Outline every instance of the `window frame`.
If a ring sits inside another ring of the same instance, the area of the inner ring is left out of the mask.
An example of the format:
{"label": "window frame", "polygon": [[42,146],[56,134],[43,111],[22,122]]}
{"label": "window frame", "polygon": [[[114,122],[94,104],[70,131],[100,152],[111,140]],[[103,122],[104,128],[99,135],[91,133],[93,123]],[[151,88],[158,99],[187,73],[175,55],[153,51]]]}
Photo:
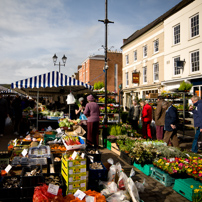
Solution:
{"label": "window frame", "polygon": [[[193,73],[198,73],[200,70],[200,51],[199,50],[195,50],[195,51],[190,52],[190,72]],[[199,60],[194,62],[198,62],[198,70],[194,71],[192,71],[193,68],[192,63],[193,65],[192,60],[192,54],[195,54],[193,53],[198,53],[198,57],[197,55],[198,59]]]}
{"label": "window frame", "polygon": [[129,63],[129,54],[127,54],[126,57],[126,65],[130,64]]}
{"label": "window frame", "polygon": [[125,73],[126,77],[126,86],[129,86],[129,73],[127,72]]}
{"label": "window frame", "polygon": [[[199,14],[200,13],[196,13],[196,14],[190,17],[190,37],[191,39],[196,37],[199,36]],[[192,27],[192,19],[198,16],[198,24],[197,25]],[[198,28],[198,30],[196,31],[191,30],[194,28]],[[197,33],[194,35],[192,34],[198,31],[198,33]]]}
{"label": "window frame", "polygon": [[[147,66],[146,66],[144,67],[143,68],[143,84],[147,84]],[[146,69],[146,73],[145,75],[145,71]],[[145,82],[145,80],[146,80],[146,81]]]}
{"label": "window frame", "polygon": [[[159,80],[159,62],[155,62],[157,63],[153,63],[153,74],[154,82],[158,82]],[[156,74],[158,74],[158,79],[155,79],[155,65],[157,65],[158,69],[158,72]]]}
{"label": "window frame", "polygon": [[[173,58],[173,74],[174,76],[178,76],[181,75],[181,69],[179,69],[181,68],[177,69],[176,62],[179,61],[180,61],[180,56],[177,56]],[[180,72],[178,74],[174,73],[176,72]],[[176,60],[177,59],[179,60]]]}
{"label": "window frame", "polygon": [[[143,48],[143,58],[146,58],[148,54],[147,53],[148,50],[147,45],[144,45]],[[146,48],[146,49],[145,50],[145,48]],[[145,52],[145,51],[146,51],[147,52]],[[146,53],[146,56],[145,54]]]}
{"label": "window frame", "polygon": [[137,60],[137,50],[135,50],[134,53],[134,62],[138,61]]}
{"label": "window frame", "polygon": [[[180,43],[180,37],[182,36],[180,35],[181,33],[180,32],[181,29],[180,29],[181,27],[180,24],[178,24],[173,27],[173,44],[176,45]],[[179,33],[175,35],[175,28],[179,27]],[[178,39],[179,41],[177,41]],[[176,36],[176,37],[175,37]],[[176,38],[177,38],[177,39]],[[177,41],[177,42],[176,41]]]}
{"label": "window frame", "polygon": [[[153,41],[154,51],[154,53],[158,53],[159,51],[159,39],[157,39]],[[155,48],[156,46],[155,42],[157,42],[158,40],[158,47],[157,45],[158,50],[156,52]]]}

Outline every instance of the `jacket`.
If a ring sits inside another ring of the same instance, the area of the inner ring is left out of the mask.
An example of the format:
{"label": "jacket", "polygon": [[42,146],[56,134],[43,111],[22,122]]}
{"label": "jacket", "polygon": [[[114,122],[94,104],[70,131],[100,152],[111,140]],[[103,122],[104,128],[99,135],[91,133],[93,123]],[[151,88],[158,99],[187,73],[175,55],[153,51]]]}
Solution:
{"label": "jacket", "polygon": [[192,110],[194,121],[194,127],[198,127],[202,128],[202,100],[200,100],[194,104],[195,108],[196,109]]}
{"label": "jacket", "polygon": [[129,119],[134,120],[139,120],[140,112],[140,106],[138,105],[134,106],[132,106],[129,111],[129,116],[128,114],[129,118]]}
{"label": "jacket", "polygon": [[162,126],[165,124],[165,117],[166,111],[163,107],[162,109],[162,102],[164,101],[160,100],[157,104],[157,106],[155,112],[155,125]]}
{"label": "jacket", "polygon": [[175,129],[172,129],[171,124],[175,125],[176,127],[177,125],[179,120],[178,119],[177,109],[172,105],[166,110],[165,119],[165,125],[164,127],[166,131],[172,131]]}
{"label": "jacket", "polygon": [[94,102],[91,102],[87,104],[86,105],[85,109],[83,113],[87,118],[87,122],[99,122],[99,117],[100,113],[99,106],[98,104]]}
{"label": "jacket", "polygon": [[142,117],[141,117],[143,122],[150,122],[152,119],[152,107],[148,104],[147,104],[143,106],[142,113]]}

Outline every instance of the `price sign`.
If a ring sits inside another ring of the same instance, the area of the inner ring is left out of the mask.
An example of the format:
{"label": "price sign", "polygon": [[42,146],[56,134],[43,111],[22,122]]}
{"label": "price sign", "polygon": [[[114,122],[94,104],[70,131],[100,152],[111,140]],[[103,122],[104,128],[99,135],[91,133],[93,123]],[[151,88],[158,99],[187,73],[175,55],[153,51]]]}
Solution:
{"label": "price sign", "polygon": [[57,195],[58,194],[59,186],[57,185],[49,184],[47,192],[52,193],[50,194]]}
{"label": "price sign", "polygon": [[74,196],[80,198],[78,199],[83,200],[83,198],[87,195],[85,193],[78,189],[75,193]]}
{"label": "price sign", "polygon": [[74,161],[77,155],[77,152],[75,150],[72,155],[72,158]]}
{"label": "price sign", "polygon": [[5,168],[6,173],[7,172],[8,173],[12,167],[10,164]]}
{"label": "price sign", "polygon": [[28,149],[24,149],[21,153],[23,156],[24,157],[27,155]]}

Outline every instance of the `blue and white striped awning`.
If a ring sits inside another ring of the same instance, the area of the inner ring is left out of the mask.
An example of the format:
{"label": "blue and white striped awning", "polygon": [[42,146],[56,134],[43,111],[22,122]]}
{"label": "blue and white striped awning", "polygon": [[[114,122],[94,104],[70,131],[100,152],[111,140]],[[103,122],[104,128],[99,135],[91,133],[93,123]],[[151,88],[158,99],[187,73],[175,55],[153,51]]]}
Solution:
{"label": "blue and white striped awning", "polygon": [[35,92],[37,91],[47,93],[56,93],[59,91],[55,89],[71,89],[72,92],[77,92],[77,93],[84,90],[93,90],[93,86],[89,85],[88,84],[75,79],[64,74],[56,71],[51,72],[36,76],[21,80],[15,82],[11,84],[11,89],[20,89],[30,94],[30,92]]}

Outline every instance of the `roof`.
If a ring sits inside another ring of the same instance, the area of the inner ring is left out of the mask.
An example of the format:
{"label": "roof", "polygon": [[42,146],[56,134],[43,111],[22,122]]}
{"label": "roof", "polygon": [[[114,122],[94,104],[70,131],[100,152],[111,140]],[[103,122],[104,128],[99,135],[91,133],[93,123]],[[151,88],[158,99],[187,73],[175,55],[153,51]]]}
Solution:
{"label": "roof", "polygon": [[130,36],[126,39],[124,39],[124,44],[120,47],[122,48],[128,44],[142,35],[152,28],[154,27],[165,20],[166,19],[180,10],[188,5],[194,1],[196,0],[183,0],[175,6],[159,17],[152,22],[141,29],[136,31]]}

